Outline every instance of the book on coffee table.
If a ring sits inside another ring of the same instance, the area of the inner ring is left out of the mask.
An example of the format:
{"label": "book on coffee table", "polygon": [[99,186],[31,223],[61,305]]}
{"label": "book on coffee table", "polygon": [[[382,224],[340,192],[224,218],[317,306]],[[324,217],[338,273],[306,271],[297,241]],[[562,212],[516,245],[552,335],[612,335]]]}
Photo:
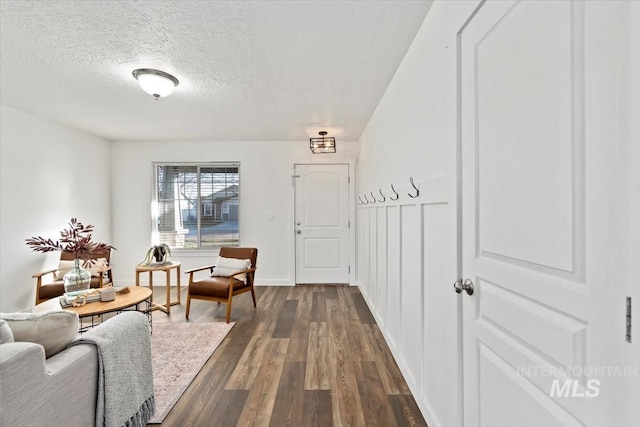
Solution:
{"label": "book on coffee table", "polygon": [[67,307],[72,306],[75,301],[84,296],[86,296],[86,301],[87,303],[99,301],[101,300],[101,292],[94,289],[79,291],[64,293],[60,298],[60,303],[62,307]]}

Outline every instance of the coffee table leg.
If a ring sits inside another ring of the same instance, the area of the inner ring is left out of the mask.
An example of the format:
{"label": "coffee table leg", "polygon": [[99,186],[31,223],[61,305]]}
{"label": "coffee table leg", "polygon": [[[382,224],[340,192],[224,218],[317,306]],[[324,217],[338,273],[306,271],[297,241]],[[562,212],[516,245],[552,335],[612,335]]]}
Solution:
{"label": "coffee table leg", "polygon": [[153,332],[152,316],[152,312],[151,301],[148,299],[144,301],[145,306],[145,310],[144,313],[147,317],[149,324],[151,332],[152,334]]}

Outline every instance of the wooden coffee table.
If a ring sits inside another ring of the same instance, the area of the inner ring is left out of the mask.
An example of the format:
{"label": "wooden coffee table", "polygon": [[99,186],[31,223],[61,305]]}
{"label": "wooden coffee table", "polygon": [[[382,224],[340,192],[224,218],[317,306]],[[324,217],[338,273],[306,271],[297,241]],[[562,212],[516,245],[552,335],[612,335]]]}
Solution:
{"label": "wooden coffee table", "polygon": [[[152,326],[151,305],[151,298],[152,292],[150,288],[129,286],[130,292],[123,294],[117,294],[115,300],[107,302],[103,302],[99,301],[88,303],[80,307],[62,307],[59,301],[59,297],[54,298],[41,303],[35,306],[32,311],[38,313],[62,309],[70,311],[76,312],[81,320],[80,325],[80,332],[84,332],[102,322],[102,315],[112,313],[117,314],[124,311],[139,311],[147,316],[150,326]],[[86,326],[82,320],[90,318]]]}

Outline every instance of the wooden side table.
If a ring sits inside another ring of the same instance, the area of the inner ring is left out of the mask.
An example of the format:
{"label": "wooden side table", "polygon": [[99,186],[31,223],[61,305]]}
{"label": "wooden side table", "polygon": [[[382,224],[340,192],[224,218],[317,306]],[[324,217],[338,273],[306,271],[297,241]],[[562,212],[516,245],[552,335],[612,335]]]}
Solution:
{"label": "wooden side table", "polygon": [[[153,272],[160,271],[164,271],[166,274],[166,302],[164,305],[153,302],[153,293],[151,296],[151,301],[152,309],[159,309],[168,314],[170,314],[170,309],[172,305],[180,305],[180,273],[181,263],[173,261],[165,264],[155,265],[140,265],[136,266],[136,286],[140,286],[140,273],[149,272],[149,287],[153,292]],[[172,302],[170,298],[171,280],[171,270],[176,269],[177,287],[177,300]]]}

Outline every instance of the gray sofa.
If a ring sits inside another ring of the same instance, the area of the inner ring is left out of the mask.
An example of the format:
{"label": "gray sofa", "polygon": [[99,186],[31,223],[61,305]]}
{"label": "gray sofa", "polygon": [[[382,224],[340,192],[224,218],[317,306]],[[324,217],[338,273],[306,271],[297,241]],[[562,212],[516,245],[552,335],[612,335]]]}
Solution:
{"label": "gray sofa", "polygon": [[[34,314],[0,314],[0,426],[67,426],[71,427],[94,426],[97,414],[98,403],[105,393],[98,389],[99,379],[99,362],[105,368],[105,351],[92,343],[81,343],[92,337],[107,337],[113,341],[120,341],[126,346],[139,346],[141,340],[149,359],[146,363],[150,368],[150,354],[149,327],[144,317],[138,313],[130,313],[119,315],[104,322],[84,335],[77,337],[77,315],[68,311]],[[145,382],[151,374],[149,370],[134,374],[130,381],[137,382],[136,376],[142,376]],[[131,323],[137,332],[123,330],[123,323]],[[106,414],[102,425],[113,425]],[[33,315],[34,320],[22,318]],[[104,410],[99,408],[98,415]]]}
{"label": "gray sofa", "polygon": [[0,343],[0,377],[1,385],[0,426],[95,426],[98,360],[96,347],[88,344],[72,346],[47,359],[43,346],[28,342]]}

